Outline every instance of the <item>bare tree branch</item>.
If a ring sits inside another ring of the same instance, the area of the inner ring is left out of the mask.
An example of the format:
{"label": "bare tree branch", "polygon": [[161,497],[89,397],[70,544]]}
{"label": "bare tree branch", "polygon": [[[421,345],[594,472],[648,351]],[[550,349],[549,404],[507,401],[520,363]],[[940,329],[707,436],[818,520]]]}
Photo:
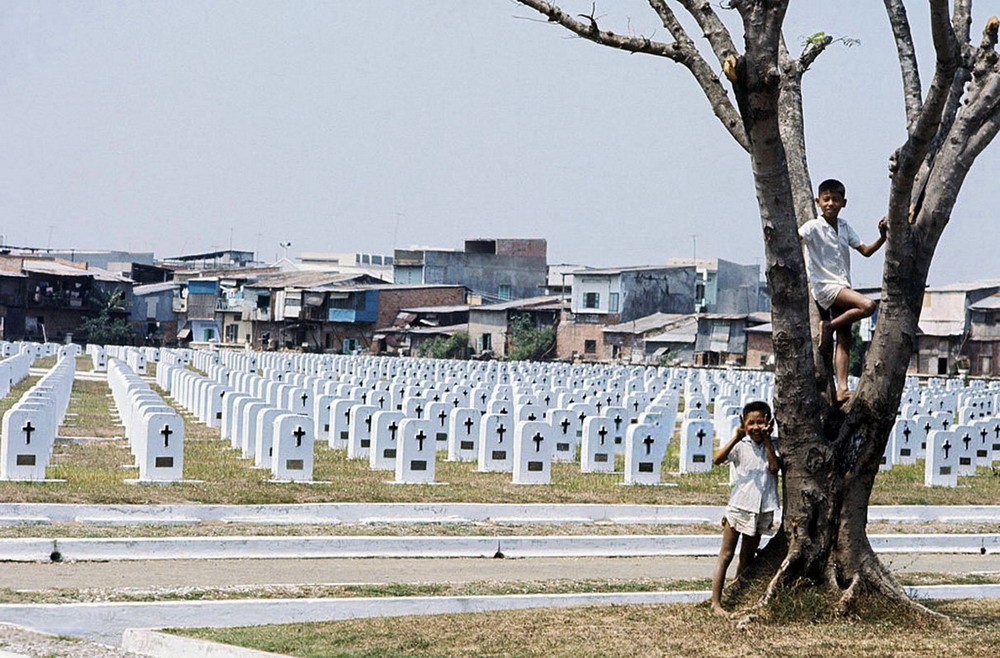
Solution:
{"label": "bare tree branch", "polygon": [[679,0],[680,3],[696,21],[703,32],[704,36],[708,41],[720,64],[726,61],[729,57],[738,55],[736,48],[729,31],[722,22],[718,15],[707,0]]}
{"label": "bare tree branch", "polygon": [[972,17],[971,16],[971,0],[955,0],[954,3],[952,23],[956,36],[960,43],[966,44],[970,41]]}
{"label": "bare tree branch", "polygon": [[949,14],[947,0],[930,0],[931,30],[937,58],[934,77],[926,98],[915,119],[910,124],[908,139],[897,153],[890,196],[889,210],[890,230],[911,215],[919,214],[920,193],[914,196],[914,185],[919,171],[929,153],[934,140],[939,131],[944,110],[951,92],[956,72],[960,63],[959,47]]}
{"label": "bare tree branch", "polygon": [[745,151],[749,149],[749,142],[739,113],[730,100],[722,83],[681,28],[679,34],[684,34],[684,40],[679,39],[671,44],[656,42],[644,37],[628,37],[601,30],[593,13],[583,17],[587,22],[578,21],[559,7],[543,0],[516,0],[521,4],[531,8],[546,16],[550,22],[557,23],[581,37],[598,44],[631,52],[637,52],[659,56],[678,62],[689,70],[708,99],[714,113],[726,129]]}
{"label": "bare tree branch", "polygon": [[922,96],[919,70],[910,27],[903,0],[884,0],[886,9],[896,45],[902,78],[904,102],[908,124],[912,124],[916,119],[922,103]]}

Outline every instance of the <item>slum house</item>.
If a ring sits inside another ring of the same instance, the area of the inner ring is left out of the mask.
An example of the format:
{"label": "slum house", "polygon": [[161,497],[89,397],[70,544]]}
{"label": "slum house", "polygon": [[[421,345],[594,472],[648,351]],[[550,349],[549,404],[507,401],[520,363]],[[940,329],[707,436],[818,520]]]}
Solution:
{"label": "slum house", "polygon": [[[297,348],[319,350],[354,351],[361,335],[348,335],[327,325],[338,324],[351,326],[375,321],[377,314],[368,297],[363,294],[352,294],[339,288],[343,286],[384,282],[371,276],[320,272],[295,271],[265,276],[245,282],[241,289],[241,321],[237,330],[237,342],[248,343],[257,349],[282,349]],[[328,289],[335,289],[334,295],[328,295]]]}
{"label": "slum house", "polygon": [[1000,314],[1000,294],[995,294],[969,305],[970,316],[969,332],[963,352],[967,359],[970,374],[974,376],[995,377],[1000,375],[1000,324],[997,319]]}
{"label": "slum house", "polygon": [[[597,360],[633,364],[645,364],[658,357],[646,352],[646,340],[652,336],[661,335],[677,329],[686,320],[694,316],[684,314],[656,313],[648,316],[617,324],[604,327],[602,344],[599,348],[595,345],[595,352],[590,354]],[[693,348],[695,334],[692,330],[690,343]]]}
{"label": "slum house", "polygon": [[526,318],[529,325],[535,329],[556,329],[565,305],[557,296],[541,296],[487,305],[473,306],[469,308],[469,340],[474,356],[481,358],[485,357],[502,359],[509,358],[512,350],[515,346],[513,338],[515,323],[521,318]]}
{"label": "slum house", "polygon": [[681,316],[662,331],[643,338],[643,353],[648,365],[692,365],[695,361],[695,347],[698,335],[698,317],[694,313]]}
{"label": "slum house", "polygon": [[413,307],[404,308],[398,313],[391,326],[378,328],[373,336],[372,347],[372,354],[398,355],[403,356],[420,354],[421,345],[436,338],[449,338],[459,333],[468,334],[469,305],[465,304],[460,305]]}
{"label": "slum house", "polygon": [[134,287],[130,319],[137,344],[152,346],[177,346],[178,323],[184,318],[184,306],[181,292],[186,286],[176,282],[168,282],[143,285]]}
{"label": "slum house", "polygon": [[706,366],[729,365],[746,365],[747,344],[746,331],[747,327],[765,324],[770,320],[770,315],[766,313],[736,314],[722,314],[704,313],[698,315],[698,331],[695,346],[695,364]]}
{"label": "slum house", "polygon": [[688,258],[672,258],[667,262],[669,266],[680,267],[694,266],[696,271],[695,300],[695,311],[701,313],[744,314],[770,311],[770,294],[766,282],[761,279],[759,265],[745,265],[717,258],[692,259]]}
{"label": "slum house", "polygon": [[[919,374],[936,375],[954,375],[960,370],[971,372],[974,358],[980,358],[975,370],[981,370],[983,365],[981,357],[986,355],[981,345],[977,345],[974,352],[968,344],[972,333],[972,307],[979,306],[984,314],[988,309],[981,306],[989,298],[1000,291],[1000,280],[990,279],[930,287],[925,290],[918,327],[916,352],[911,359],[910,370]],[[985,325],[977,328],[977,334],[985,339],[993,332],[987,330]],[[990,342],[979,339],[978,343]]]}
{"label": "slum house", "polygon": [[547,242],[543,239],[476,239],[466,241],[462,251],[430,248],[413,248],[406,250],[395,250],[393,262],[393,281],[397,284],[432,284],[461,285],[469,290],[471,299],[484,303],[498,302],[533,297],[546,285],[548,272],[547,261]]}
{"label": "slum house", "polygon": [[86,336],[81,327],[83,321],[102,307],[109,307],[112,299],[117,293],[120,302],[111,310],[111,317],[127,319],[132,302],[132,281],[101,268],[89,267],[87,263],[66,261],[62,259],[5,255],[0,257],[0,292],[2,296],[2,336],[4,340],[71,341],[85,341]]}
{"label": "slum house", "polygon": [[655,313],[678,314],[691,314],[695,309],[695,267],[643,266],[635,267],[578,270],[574,272],[570,308],[560,319],[557,340],[557,353],[560,360],[582,359],[588,361],[606,360],[611,355],[604,348],[604,328],[649,316]]}

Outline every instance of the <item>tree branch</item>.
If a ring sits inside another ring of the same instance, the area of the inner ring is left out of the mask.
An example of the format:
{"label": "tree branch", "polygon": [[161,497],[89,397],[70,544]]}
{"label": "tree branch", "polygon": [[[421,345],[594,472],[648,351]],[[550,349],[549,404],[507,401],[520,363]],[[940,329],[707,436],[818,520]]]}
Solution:
{"label": "tree branch", "polygon": [[904,4],[902,0],[884,0],[886,9],[896,45],[903,85],[903,92],[906,114],[908,124],[912,124],[916,119],[922,104],[921,87],[918,65],[909,23]]}
{"label": "tree branch", "polygon": [[730,57],[738,54],[730,33],[707,0],[679,0],[680,3],[695,20],[703,32],[720,64]]}
{"label": "tree branch", "polygon": [[[645,37],[631,37],[619,35],[600,29],[594,15],[584,16],[586,23],[577,20],[557,6],[543,0],[516,0],[521,4],[533,9],[547,17],[550,22],[557,23],[581,37],[598,44],[622,50],[654,55],[670,59],[683,65],[690,71],[710,103],[713,111],[725,128],[744,150],[749,150],[749,142],[739,113],[730,100],[725,89],[715,72],[711,69],[678,23],[676,27],[684,37],[670,44],[653,41]],[[671,31],[665,20],[664,25]],[[660,3],[670,12],[664,3]]]}
{"label": "tree branch", "polygon": [[[919,195],[911,205],[916,177],[941,126],[942,115],[951,92],[955,74],[960,62],[959,46],[949,17],[947,0],[930,0],[931,30],[937,58],[934,77],[926,98],[915,119],[911,121],[908,139],[897,153],[890,197],[889,212],[890,232],[897,232],[901,222],[913,214],[919,214]],[[905,67],[901,55],[901,66]]]}
{"label": "tree branch", "polygon": [[832,36],[827,35],[820,40],[814,43],[810,42],[806,49],[800,57],[798,62],[802,72],[806,71],[834,40]]}

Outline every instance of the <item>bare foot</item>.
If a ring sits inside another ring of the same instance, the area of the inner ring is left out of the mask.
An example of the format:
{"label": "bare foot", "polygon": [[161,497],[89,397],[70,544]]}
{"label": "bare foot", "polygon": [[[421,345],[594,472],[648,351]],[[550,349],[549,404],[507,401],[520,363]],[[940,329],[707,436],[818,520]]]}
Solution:
{"label": "bare foot", "polygon": [[725,617],[729,618],[729,613],[725,611],[723,607],[718,602],[712,602],[711,607],[714,614]]}
{"label": "bare foot", "polygon": [[847,388],[841,389],[838,388],[836,396],[836,405],[841,406],[850,400],[853,394],[853,392]]}

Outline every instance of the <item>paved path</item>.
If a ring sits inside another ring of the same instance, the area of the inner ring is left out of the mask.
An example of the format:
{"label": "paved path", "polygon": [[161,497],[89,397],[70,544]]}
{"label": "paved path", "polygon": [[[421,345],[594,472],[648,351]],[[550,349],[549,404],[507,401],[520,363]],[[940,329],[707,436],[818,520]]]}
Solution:
{"label": "paved path", "polygon": [[[322,584],[426,583],[461,583],[489,580],[508,582],[593,579],[687,579],[710,578],[715,559],[710,557],[643,557],[635,558],[415,559],[305,559],[148,561],[142,562],[6,563],[0,571],[0,587],[18,590],[220,587]],[[1000,554],[982,555],[894,555],[883,559],[897,572],[970,573],[1000,573]]]}

